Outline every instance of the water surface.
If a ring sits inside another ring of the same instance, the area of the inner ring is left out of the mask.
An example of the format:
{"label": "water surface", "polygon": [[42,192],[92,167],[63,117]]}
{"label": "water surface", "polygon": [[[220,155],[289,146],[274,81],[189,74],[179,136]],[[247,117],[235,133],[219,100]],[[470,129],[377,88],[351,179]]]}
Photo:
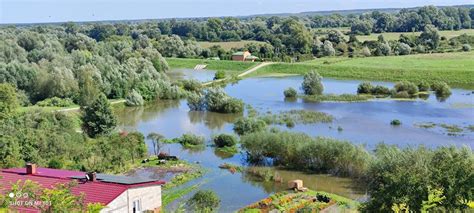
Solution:
{"label": "water surface", "polygon": [[[290,102],[283,100],[283,90],[289,87],[298,88],[302,80],[301,76],[281,78],[248,78],[224,88],[229,95],[241,99],[263,113],[270,111],[274,113],[294,109],[314,110],[329,113],[335,117],[335,122],[328,124],[297,125],[289,131],[305,132],[310,135],[332,137],[365,145],[370,151],[380,142],[401,146],[414,146],[423,145],[429,147],[449,145],[474,147],[474,134],[466,129],[461,136],[449,136],[445,132],[435,129],[424,129],[414,126],[415,123],[426,122],[453,124],[464,127],[474,124],[474,95],[471,91],[452,89],[453,94],[444,102],[439,102],[433,94],[427,100],[405,101],[383,100],[353,103],[310,103],[302,101]],[[282,184],[269,182],[263,183],[240,173],[233,174],[226,170],[218,169],[219,164],[227,163],[245,165],[244,155],[240,153],[232,157],[215,151],[213,147],[207,146],[201,150],[185,150],[178,144],[167,144],[163,150],[190,162],[200,163],[208,172],[201,178],[192,181],[186,185],[199,184],[201,189],[213,189],[221,198],[221,211],[226,212],[233,211],[266,197],[272,193],[286,189],[286,181],[293,179],[302,179],[307,188],[325,191],[356,199],[360,198],[365,194],[365,190],[353,180],[324,175],[308,174],[293,171],[277,170],[284,180]],[[224,114],[208,112],[190,112],[185,100],[178,101],[158,101],[143,107],[117,109],[119,128],[125,130],[137,130],[146,135],[152,132],[157,132],[168,138],[178,137],[185,133],[192,133],[206,137],[208,145],[213,135],[221,133],[232,133],[232,123],[242,115]],[[324,79],[325,93],[341,94],[346,93],[354,94],[360,81]],[[201,81],[207,81],[214,74],[182,70],[181,78],[197,78]],[[391,119],[400,119],[403,124],[397,128],[390,125]],[[187,199],[190,194],[170,205],[171,210],[177,207],[179,202]],[[133,175],[157,176],[151,172],[144,171]],[[394,83],[380,82],[372,83],[392,87]],[[338,127],[342,127],[344,131],[337,131]],[[171,176],[162,176],[166,179]],[[283,130],[288,128],[280,126]]]}

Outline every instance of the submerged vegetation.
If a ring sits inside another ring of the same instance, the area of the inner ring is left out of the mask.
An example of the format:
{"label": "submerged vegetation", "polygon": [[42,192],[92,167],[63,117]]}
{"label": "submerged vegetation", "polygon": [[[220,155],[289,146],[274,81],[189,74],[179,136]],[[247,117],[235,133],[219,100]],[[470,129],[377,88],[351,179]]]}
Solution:
{"label": "submerged vegetation", "polygon": [[373,95],[378,98],[383,97],[389,97],[397,99],[405,99],[412,98],[423,97],[423,95],[428,95],[427,91],[432,90],[436,95],[439,100],[443,100],[447,98],[451,95],[451,88],[444,82],[438,81],[430,85],[424,81],[421,81],[417,86],[415,83],[407,81],[400,81],[402,82],[397,82],[392,90],[386,87],[378,85],[374,86],[369,82],[364,82],[360,84],[357,89],[357,94]]}
{"label": "submerged vegetation", "polygon": [[262,120],[269,125],[273,124],[284,125],[288,127],[292,127],[296,124],[301,124],[324,123],[329,123],[333,121],[333,117],[326,113],[316,111],[302,110],[291,110],[287,111],[283,111],[276,114],[267,113],[263,115],[259,115],[257,118]]}
{"label": "submerged vegetation", "polygon": [[367,168],[370,156],[364,148],[354,145],[349,142],[320,137],[314,138],[302,133],[282,132],[268,132],[265,131],[261,132],[251,133],[241,137],[242,148],[247,152],[248,161],[256,163],[263,163],[266,158],[272,158],[275,166],[283,166],[289,168],[334,174],[337,175],[358,177],[363,175]]}
{"label": "submerged vegetation", "polygon": [[219,88],[210,88],[201,93],[194,93],[189,96],[187,100],[190,110],[195,111],[205,111],[225,113],[239,113],[243,112],[244,105],[242,101],[238,99],[229,96],[225,93],[223,89]]}
{"label": "submerged vegetation", "polygon": [[423,147],[401,149],[394,146],[379,145],[372,155],[362,147],[347,142],[324,138],[313,138],[301,133],[263,131],[245,135],[241,137],[242,148],[246,151],[248,160],[253,163],[264,163],[269,161],[274,165],[293,169],[334,174],[345,176],[360,177],[368,183],[371,199],[363,207],[365,211],[385,210],[390,211],[393,206],[403,204],[414,210],[420,210],[430,197],[431,190],[436,189],[442,191],[439,195],[448,202],[437,203],[432,209],[462,209],[467,208],[467,203],[471,198],[470,191],[474,186],[472,182],[474,159],[473,151],[468,148],[442,147],[432,150]]}

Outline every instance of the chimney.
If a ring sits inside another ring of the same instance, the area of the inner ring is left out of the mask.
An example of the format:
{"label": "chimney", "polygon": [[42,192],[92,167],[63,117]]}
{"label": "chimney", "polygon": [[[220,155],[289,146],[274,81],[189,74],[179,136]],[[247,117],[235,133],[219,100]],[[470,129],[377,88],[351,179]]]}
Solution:
{"label": "chimney", "polygon": [[31,174],[36,174],[37,172],[37,165],[32,163],[27,163],[26,166],[26,174],[33,175]]}
{"label": "chimney", "polygon": [[87,180],[93,182],[97,181],[96,174],[96,172],[90,172],[86,174],[86,176]]}

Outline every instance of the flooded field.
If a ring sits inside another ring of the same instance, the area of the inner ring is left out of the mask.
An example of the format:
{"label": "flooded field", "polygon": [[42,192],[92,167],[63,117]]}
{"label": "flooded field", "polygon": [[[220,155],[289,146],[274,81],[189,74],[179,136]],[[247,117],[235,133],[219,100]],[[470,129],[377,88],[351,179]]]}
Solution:
{"label": "flooded field", "polygon": [[[299,125],[287,130],[307,133],[314,136],[331,137],[365,145],[370,151],[379,143],[395,144],[402,147],[423,145],[429,147],[446,145],[467,146],[472,149],[474,145],[474,132],[467,127],[474,124],[474,95],[472,91],[453,89],[452,94],[447,100],[440,102],[434,95],[430,95],[426,100],[420,99],[412,101],[378,100],[353,103],[311,103],[300,100],[293,102],[285,101],[282,92],[289,87],[298,88],[303,80],[301,76],[279,78],[251,78],[242,80],[236,84],[226,86],[225,90],[229,95],[241,99],[261,113],[269,111],[275,113],[292,109],[300,109],[320,111],[333,115],[335,119],[332,123],[322,124]],[[166,144],[163,150],[190,162],[198,163],[206,169],[207,173],[201,178],[192,181],[186,185],[201,183],[200,188],[213,190],[222,198],[221,210],[226,212],[235,210],[266,197],[270,194],[285,189],[286,181],[297,178],[302,179],[308,188],[325,191],[355,199],[361,198],[365,193],[365,189],[353,180],[329,176],[281,170],[277,171],[284,180],[283,184],[256,181],[242,173],[233,174],[226,170],[218,169],[219,164],[227,163],[245,165],[244,155],[241,153],[231,156],[216,152],[213,147],[208,146],[201,150],[185,150],[178,144]],[[209,144],[213,135],[221,133],[232,133],[233,122],[242,115],[223,114],[208,112],[190,112],[185,100],[179,101],[161,101],[142,107],[117,109],[119,128],[123,130],[137,130],[146,135],[152,132],[157,132],[168,138],[178,137],[185,133],[192,133],[206,137]],[[331,94],[356,93],[357,86],[361,81],[324,79],[324,93]],[[172,74],[177,78],[195,78],[200,81],[212,80],[214,71],[190,71],[182,70]],[[421,128],[419,124],[430,122],[438,124],[455,125],[463,129],[461,133],[449,134],[445,128]],[[158,175],[148,171],[138,171],[132,175],[154,176]],[[396,127],[389,125],[392,119],[399,119],[403,124]],[[392,87],[394,83],[372,82],[376,84]],[[169,205],[170,210],[177,207],[178,201]],[[161,174],[164,179],[170,177],[165,174]],[[278,128],[287,129],[284,125]]]}

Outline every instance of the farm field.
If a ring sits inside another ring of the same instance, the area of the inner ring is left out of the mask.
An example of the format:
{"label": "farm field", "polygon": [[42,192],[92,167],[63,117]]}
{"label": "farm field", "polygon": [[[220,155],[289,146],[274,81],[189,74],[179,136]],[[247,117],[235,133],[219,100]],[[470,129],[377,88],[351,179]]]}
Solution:
{"label": "farm field", "polygon": [[454,53],[432,54],[401,56],[393,56],[373,58],[357,58],[353,59],[347,58],[321,58],[306,62],[289,64],[290,63],[280,63],[269,65],[251,74],[254,76],[270,76],[285,74],[303,74],[310,70],[315,69],[325,77],[347,79],[394,81],[406,80],[415,81],[419,81],[423,80],[431,82],[441,80],[446,82],[452,86],[470,89],[474,88],[474,53],[470,52],[468,53]]}
{"label": "farm field", "polygon": [[231,50],[233,48],[243,48],[246,44],[251,43],[265,43],[260,41],[247,40],[243,40],[241,41],[237,41],[219,42],[198,42],[199,45],[203,48],[209,48],[215,45],[220,45],[223,49],[227,50]]}

